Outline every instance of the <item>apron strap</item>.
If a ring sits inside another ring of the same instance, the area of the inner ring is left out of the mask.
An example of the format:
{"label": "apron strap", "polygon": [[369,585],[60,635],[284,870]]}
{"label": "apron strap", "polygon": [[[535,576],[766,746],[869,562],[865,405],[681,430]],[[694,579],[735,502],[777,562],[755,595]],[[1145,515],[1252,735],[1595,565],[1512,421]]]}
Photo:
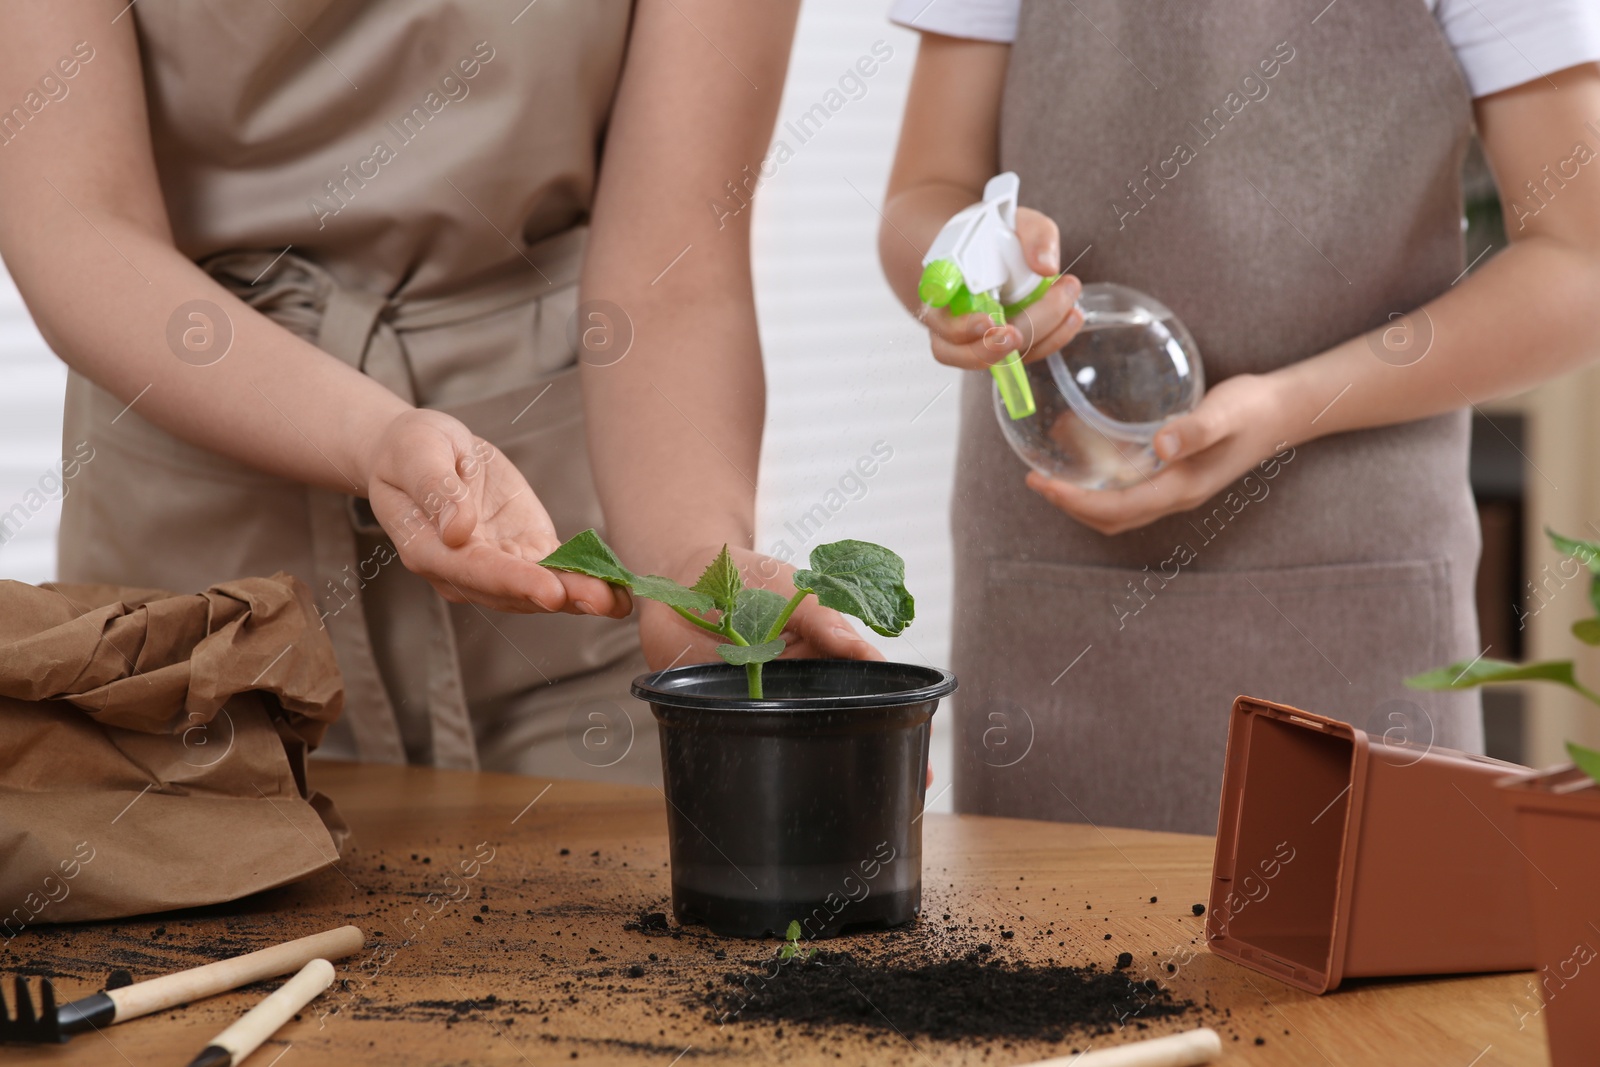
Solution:
{"label": "apron strap", "polygon": [[[436,328],[487,316],[540,298],[577,281],[586,233],[582,227],[560,233],[527,250],[530,267],[451,294],[417,300],[395,299],[341,285],[326,268],[292,252],[226,252],[208,258],[199,265],[241,299],[306,340],[377,381],[409,403],[416,404],[414,380],[401,335],[406,330]],[[393,582],[387,608],[419,623],[406,629],[401,655],[425,666],[433,764],[452,769],[477,769],[475,735],[467,707],[450,607],[424,580],[408,572]],[[359,591],[348,606],[323,616],[345,678],[353,736],[363,761],[403,763],[406,757],[399,721],[375,654]],[[364,500],[328,490],[307,488],[314,561],[327,576],[359,573],[360,535],[383,536]]]}
{"label": "apron strap", "polygon": [[[405,764],[407,760],[398,722],[373,651],[361,594],[356,590],[350,602],[336,612],[322,612],[322,621],[332,641],[347,693],[346,708],[358,754],[363,762]],[[346,513],[346,496],[330,490],[308,486],[307,499],[313,560],[320,574],[336,577],[346,572],[359,573],[359,552],[355,532]]]}

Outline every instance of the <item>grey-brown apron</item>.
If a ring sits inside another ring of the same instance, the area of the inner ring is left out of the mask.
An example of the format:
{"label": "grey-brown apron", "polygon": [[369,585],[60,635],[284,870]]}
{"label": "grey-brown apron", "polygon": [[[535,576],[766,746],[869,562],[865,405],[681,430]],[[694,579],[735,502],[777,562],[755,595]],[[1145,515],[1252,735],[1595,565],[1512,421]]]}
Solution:
{"label": "grey-brown apron", "polygon": [[[613,96],[632,10],[627,0],[548,0],[524,10],[412,0],[376,4],[310,0],[260,7],[168,0],[135,8],[159,172],[178,247],[250,305],[414,403],[450,412],[521,468],[563,535],[603,523],[587,457],[571,319],[603,128]],[[275,478],[179,440],[77,374],[68,383],[64,439],[96,448],[63,507],[59,570],[66,579],[192,590],[241,575],[291,571],[315,591],[347,684],[346,712],[326,738],[322,753],[365,760],[648,781],[660,775],[649,715],[626,692],[643,663],[632,621],[504,614],[445,602],[403,566],[363,500]],[[264,401],[294,422],[294,382],[263,380]]]}
{"label": "grey-brown apron", "polygon": [[[1475,694],[1414,693],[1401,686],[1406,675],[1478,653],[1473,591],[1480,536],[1466,474],[1469,424],[1465,413],[1319,439],[1282,453],[1199,508],[1111,538],[1080,525],[1023,487],[1024,470],[995,427],[987,374],[966,381],[953,518],[956,547],[956,803],[958,810],[1202,833],[1215,832],[1229,705],[1241,692],[1307,708],[1400,740],[1480,750],[1482,714]],[[1004,94],[1000,163],[1019,174],[1025,201],[1061,225],[1063,258],[1083,280],[1129,284],[1166,302],[1194,333],[1212,386],[1234,374],[1268,372],[1375,328],[1446,290],[1463,270],[1459,173],[1471,122],[1469,97],[1451,51],[1422,0],[1243,0],[1153,7],[1120,0],[1025,0]],[[1383,354],[1397,364],[1415,358],[1416,344]]]}

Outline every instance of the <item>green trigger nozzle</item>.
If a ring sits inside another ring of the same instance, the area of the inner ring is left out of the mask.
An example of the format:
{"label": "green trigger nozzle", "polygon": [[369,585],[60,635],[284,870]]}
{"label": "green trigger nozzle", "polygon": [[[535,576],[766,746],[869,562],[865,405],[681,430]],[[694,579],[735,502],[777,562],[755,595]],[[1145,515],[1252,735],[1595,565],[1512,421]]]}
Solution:
{"label": "green trigger nozzle", "polygon": [[[1052,279],[1042,281],[1036,289],[1017,304],[1005,307],[987,293],[969,292],[959,266],[949,259],[936,259],[926,264],[918,286],[918,298],[930,306],[948,308],[952,315],[968,314],[975,311],[987,314],[996,326],[1005,326],[1008,314],[1015,314],[1042,296]],[[989,368],[1009,416],[1015,420],[1033,415],[1036,410],[1035,400],[1020,354],[1014,351]]]}
{"label": "green trigger nozzle", "polygon": [[946,307],[964,285],[964,280],[958,267],[952,260],[940,259],[930,263],[925,267],[918,286],[918,295],[922,302],[935,307]]}

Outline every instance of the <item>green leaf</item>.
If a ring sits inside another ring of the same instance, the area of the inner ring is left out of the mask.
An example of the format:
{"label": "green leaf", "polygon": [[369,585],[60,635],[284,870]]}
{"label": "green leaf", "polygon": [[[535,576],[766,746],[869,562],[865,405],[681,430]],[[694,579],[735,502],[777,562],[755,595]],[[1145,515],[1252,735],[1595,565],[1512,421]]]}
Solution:
{"label": "green leaf", "polygon": [[1519,664],[1493,659],[1481,658],[1474,662],[1460,662],[1406,679],[1405,685],[1412,688],[1433,690],[1468,689],[1479,685],[1523,681],[1549,681],[1569,687],[1592,702],[1600,704],[1600,698],[1576,680],[1572,661],[1545,661],[1527,664]]}
{"label": "green leaf", "polygon": [[1574,681],[1572,661],[1548,661],[1529,664],[1520,664],[1489,658],[1480,658],[1474,661],[1462,661],[1408,678],[1405,683],[1410,688],[1432,690],[1460,690],[1486,684],[1532,680],[1544,680],[1571,685]]}
{"label": "green leaf", "polygon": [[767,637],[787,603],[783,596],[763,588],[747,588],[740,591],[732,617],[732,628],[750,643],[761,642]]}
{"label": "green leaf", "polygon": [[[1600,542],[1568,538],[1546,527],[1544,533],[1558,551],[1583,563],[1591,573],[1589,589],[1589,599],[1596,613],[1600,616]],[[1581,639],[1593,645],[1598,642],[1589,641],[1574,628],[1574,633]]]}
{"label": "green leaf", "polygon": [[632,586],[634,577],[592,528],[570,538],[541,561],[539,566],[584,574],[623,586]]}
{"label": "green leaf", "polygon": [[793,958],[797,952],[797,946],[792,942],[785,942],[778,951],[778,959],[787,960]]}
{"label": "green leaf", "polygon": [[704,612],[712,610],[717,605],[711,596],[685,587],[673,580],[655,575],[638,576],[627,569],[594,530],[590,529],[574,536],[540,561],[540,565],[552,569],[581,573],[629,588],[637,595],[687,610]]}
{"label": "green leaf", "polygon": [[1571,629],[1573,635],[1583,642],[1591,646],[1600,645],[1600,618],[1590,618],[1579,620],[1573,623]]}
{"label": "green leaf", "polygon": [[725,612],[733,611],[739,594],[743,587],[743,581],[738,569],[731,556],[728,546],[724,545],[718,556],[704,571],[692,588],[711,597],[717,608]]}
{"label": "green leaf", "polygon": [[914,619],[914,599],[904,586],[904,562],[898,555],[878,545],[854,539],[817,546],[810,555],[811,568],[794,573],[795,588],[815,593],[820,604],[859,618],[876,632],[885,636],[898,636]]}
{"label": "green leaf", "polygon": [[742,646],[730,644],[717,645],[716,652],[729,664],[738,665],[761,664],[778,658],[787,647],[782,637],[760,644]]}
{"label": "green leaf", "polygon": [[1566,745],[1567,753],[1574,764],[1594,781],[1600,784],[1600,753],[1568,741]]}
{"label": "green leaf", "polygon": [[1572,557],[1585,564],[1591,574],[1600,575],[1600,542],[1590,541],[1565,537],[1546,527],[1544,532],[1554,547],[1565,555]]}
{"label": "green leaf", "polygon": [[786,937],[791,941],[798,941],[801,936],[802,932],[801,926],[798,920],[791,920],[786,931]]}
{"label": "green leaf", "polygon": [[686,587],[671,579],[655,575],[633,576],[631,586],[634,593],[643,597],[661,602],[673,607],[700,612],[711,611],[716,605],[712,597],[702,592]]}

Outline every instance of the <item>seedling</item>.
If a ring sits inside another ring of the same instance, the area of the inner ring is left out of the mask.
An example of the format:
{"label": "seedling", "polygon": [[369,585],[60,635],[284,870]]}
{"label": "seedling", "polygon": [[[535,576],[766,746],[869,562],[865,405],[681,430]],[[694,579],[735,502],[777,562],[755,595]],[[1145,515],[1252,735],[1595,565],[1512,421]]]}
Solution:
{"label": "seedling", "polygon": [[914,619],[914,599],[904,586],[904,560],[890,550],[868,542],[849,540],[820,545],[811,551],[809,568],[793,574],[795,593],[790,599],[760,587],[746,587],[726,545],[691,588],[657,575],[638,575],[626,568],[592,528],[574,536],[541,561],[543,567],[586,574],[629,589],[634,594],[666,604],[692,624],[728,639],[716,649],[727,663],[745,666],[750,698],[763,699],[762,666],[784,652],[783,629],[806,595],[815,595],[819,603],[859,619],[883,636],[898,636]]}
{"label": "seedling", "polygon": [[[1595,705],[1600,706],[1600,695],[1577,681],[1573,660],[1557,660],[1520,664],[1495,659],[1481,658],[1473,661],[1462,661],[1408,678],[1405,683],[1412,688],[1431,690],[1460,690],[1482,685],[1530,681],[1548,681],[1568,687]],[[1600,646],[1600,542],[1568,538],[1546,528],[1545,533],[1557,550],[1584,563],[1590,573],[1589,600],[1597,615],[1574,622],[1570,631],[1586,645]],[[1567,741],[1566,750],[1575,765],[1596,782],[1600,784],[1600,752]]]}
{"label": "seedling", "polygon": [[800,942],[802,931],[800,923],[796,920],[790,920],[786,932],[786,941],[779,950],[778,957],[782,960],[788,960],[798,957],[802,960],[808,959],[815,953],[816,949],[801,949]]}

